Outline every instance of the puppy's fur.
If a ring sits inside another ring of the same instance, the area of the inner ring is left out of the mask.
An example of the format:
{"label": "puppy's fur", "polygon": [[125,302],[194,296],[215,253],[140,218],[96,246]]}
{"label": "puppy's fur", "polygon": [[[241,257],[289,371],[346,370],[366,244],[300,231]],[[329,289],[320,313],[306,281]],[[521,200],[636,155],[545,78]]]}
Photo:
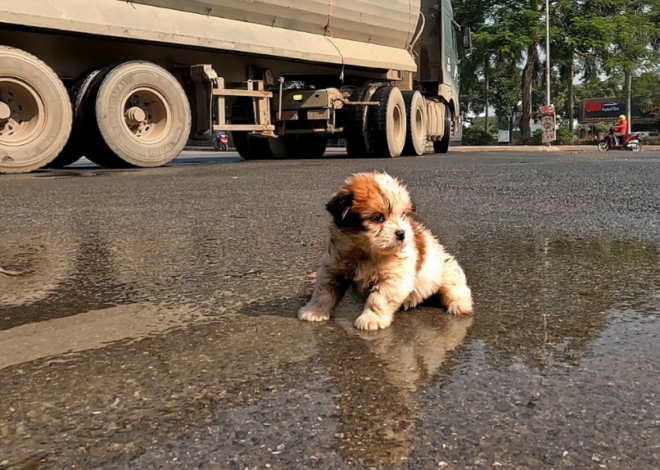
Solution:
{"label": "puppy's fur", "polygon": [[363,312],[354,325],[361,330],[374,330],[388,328],[392,322],[394,313],[401,308],[411,309],[437,293],[450,314],[468,314],[472,312],[472,296],[463,271],[454,257],[445,252],[444,248],[430,232],[411,217],[416,209],[406,188],[396,179],[384,173],[365,173],[351,176],[326,206],[333,218],[330,228],[329,244],[322,258],[311,301],[298,312],[301,320],[318,322],[328,320],[332,309],[353,281],[368,298]]}

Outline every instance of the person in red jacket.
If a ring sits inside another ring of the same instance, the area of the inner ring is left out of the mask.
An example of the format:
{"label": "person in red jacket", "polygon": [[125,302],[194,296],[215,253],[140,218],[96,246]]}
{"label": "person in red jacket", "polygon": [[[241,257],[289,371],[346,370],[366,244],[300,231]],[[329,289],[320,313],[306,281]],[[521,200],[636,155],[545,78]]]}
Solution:
{"label": "person in red jacket", "polygon": [[615,141],[617,146],[620,145],[619,138],[627,134],[628,130],[628,124],[627,119],[625,115],[621,115],[619,118],[620,120],[619,124],[613,127]]}

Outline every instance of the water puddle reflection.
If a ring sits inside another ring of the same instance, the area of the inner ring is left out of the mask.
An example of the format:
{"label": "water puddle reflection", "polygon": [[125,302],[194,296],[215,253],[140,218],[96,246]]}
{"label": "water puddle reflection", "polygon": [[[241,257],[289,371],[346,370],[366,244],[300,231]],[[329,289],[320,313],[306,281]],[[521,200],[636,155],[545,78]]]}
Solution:
{"label": "water puddle reflection", "polygon": [[203,230],[162,240],[150,234],[121,251],[100,238],[53,237],[14,243],[0,257],[1,267],[24,274],[0,278],[0,381],[5,399],[0,410],[0,458],[10,468],[242,468],[268,464],[273,468],[329,468],[372,465],[382,468],[436,468],[440,461],[456,468],[500,464],[506,468],[589,467],[598,459],[609,468],[651,468],[660,420],[657,409],[660,269],[657,246],[639,241],[560,239],[489,238],[471,242],[461,257],[475,292],[477,312],[474,318],[454,318],[431,306],[398,315],[391,329],[371,334],[357,332],[351,325],[362,304],[349,294],[331,322],[316,326],[298,322],[294,317],[305,296],[305,263],[297,261],[278,271],[265,262],[248,262]]}

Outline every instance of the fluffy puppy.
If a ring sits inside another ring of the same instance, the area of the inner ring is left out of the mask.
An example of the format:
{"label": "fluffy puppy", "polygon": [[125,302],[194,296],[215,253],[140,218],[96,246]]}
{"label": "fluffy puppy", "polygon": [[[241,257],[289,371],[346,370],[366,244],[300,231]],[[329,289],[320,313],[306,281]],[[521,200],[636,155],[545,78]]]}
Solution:
{"label": "fluffy puppy", "polygon": [[450,314],[468,314],[472,312],[472,296],[463,271],[454,257],[445,252],[444,248],[428,230],[412,218],[415,208],[407,190],[401,182],[384,173],[364,173],[351,176],[329,202],[326,207],[332,218],[328,248],[322,257],[311,301],[298,312],[299,319],[316,322],[328,320],[333,309],[351,283],[355,283],[360,291],[368,296],[364,310],[355,323],[356,328],[363,330],[377,330],[389,327],[397,310],[413,308],[437,293]]}

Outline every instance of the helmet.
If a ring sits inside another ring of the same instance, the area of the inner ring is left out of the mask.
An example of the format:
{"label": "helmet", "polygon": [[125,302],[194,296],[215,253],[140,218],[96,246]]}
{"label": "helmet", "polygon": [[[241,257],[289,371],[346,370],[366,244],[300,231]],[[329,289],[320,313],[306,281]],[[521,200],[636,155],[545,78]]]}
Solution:
{"label": "helmet", "polygon": [[620,114],[619,119],[623,121],[627,120],[627,117],[625,115],[621,115]]}

